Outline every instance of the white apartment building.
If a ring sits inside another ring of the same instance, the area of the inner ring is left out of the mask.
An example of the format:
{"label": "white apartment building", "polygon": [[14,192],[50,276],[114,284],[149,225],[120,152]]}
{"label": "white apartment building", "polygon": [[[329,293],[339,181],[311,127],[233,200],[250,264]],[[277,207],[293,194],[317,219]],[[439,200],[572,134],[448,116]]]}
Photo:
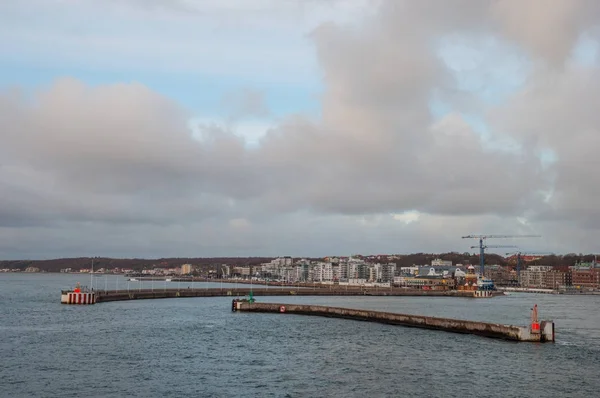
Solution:
{"label": "white apartment building", "polygon": [[442,260],[438,258],[431,261],[431,266],[435,267],[437,266],[444,267],[448,267],[452,266],[452,261],[450,261]]}
{"label": "white apartment building", "polygon": [[530,266],[525,270],[521,271],[521,275],[520,282],[521,286],[526,287],[532,287],[545,288],[545,274],[553,268],[550,266],[532,265],[534,266]]}

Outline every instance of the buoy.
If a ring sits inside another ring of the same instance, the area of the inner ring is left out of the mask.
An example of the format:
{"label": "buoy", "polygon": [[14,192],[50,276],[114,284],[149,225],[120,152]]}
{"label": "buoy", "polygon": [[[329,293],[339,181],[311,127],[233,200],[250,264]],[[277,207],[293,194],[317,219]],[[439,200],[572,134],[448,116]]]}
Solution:
{"label": "buoy", "polygon": [[281,313],[285,313],[286,309],[285,306],[280,306],[280,309],[279,309]]}

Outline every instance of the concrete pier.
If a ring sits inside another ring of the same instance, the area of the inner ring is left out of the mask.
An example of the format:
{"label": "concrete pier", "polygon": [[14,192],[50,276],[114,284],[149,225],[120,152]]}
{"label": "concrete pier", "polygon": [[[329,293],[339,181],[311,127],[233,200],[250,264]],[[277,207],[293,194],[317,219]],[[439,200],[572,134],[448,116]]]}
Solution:
{"label": "concrete pier", "polygon": [[245,312],[270,313],[277,313],[282,315],[295,314],[349,319],[412,327],[440,330],[457,333],[470,334],[499,339],[522,342],[554,342],[554,321],[543,321],[539,323],[539,330],[532,326],[526,327],[444,318],[440,318],[375,311],[323,306],[269,303],[252,303],[234,300],[231,310]]}
{"label": "concrete pier", "polygon": [[[252,289],[245,287],[241,288],[226,287],[222,288],[201,288],[163,289],[121,290],[95,291],[95,303],[115,301],[188,297],[212,297],[235,296],[247,296],[252,291],[254,296],[287,296],[291,295],[306,296],[418,296],[474,298],[474,291],[461,291],[451,290],[447,291],[425,290],[416,290],[396,288],[370,288],[366,289],[358,287],[329,289],[325,288],[296,288],[292,287],[274,288],[256,288]],[[492,295],[503,295],[503,293],[491,292]]]}

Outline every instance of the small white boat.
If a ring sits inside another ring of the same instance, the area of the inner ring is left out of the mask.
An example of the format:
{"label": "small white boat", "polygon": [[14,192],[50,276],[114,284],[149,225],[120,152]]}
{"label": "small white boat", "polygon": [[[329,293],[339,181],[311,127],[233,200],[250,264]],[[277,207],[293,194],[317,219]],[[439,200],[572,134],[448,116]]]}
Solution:
{"label": "small white boat", "polygon": [[170,282],[173,281],[169,278],[165,279],[166,282]]}
{"label": "small white boat", "polygon": [[129,278],[128,281],[139,281],[135,278]]}

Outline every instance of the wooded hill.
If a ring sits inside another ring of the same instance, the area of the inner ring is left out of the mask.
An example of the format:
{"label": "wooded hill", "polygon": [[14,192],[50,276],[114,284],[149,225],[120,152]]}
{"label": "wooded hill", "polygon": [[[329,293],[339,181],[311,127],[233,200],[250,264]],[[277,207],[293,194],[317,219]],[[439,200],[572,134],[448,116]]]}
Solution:
{"label": "wooded hill", "polygon": [[65,258],[46,260],[22,260],[0,261],[0,269],[8,268],[11,269],[17,268],[23,270],[28,267],[38,267],[41,271],[52,272],[58,272],[62,269],[71,268],[74,272],[83,269],[90,269],[92,265],[92,258],[95,270],[102,268],[109,269],[119,268],[130,269],[138,271],[145,269],[160,268],[168,268],[179,267],[183,264],[191,264],[202,267],[212,267],[223,264],[234,265],[258,265],[264,262],[269,262],[272,258],[259,257],[239,258],[171,258],[149,259],[117,259],[101,257],[83,257],[79,258]]}
{"label": "wooded hill", "polygon": [[[102,257],[94,257],[94,269],[104,268],[109,269],[119,268],[132,269],[138,271],[160,267],[165,268],[179,267],[183,264],[191,264],[200,268],[209,268],[224,264],[232,266],[252,266],[271,261],[274,257],[226,257],[204,258],[171,258],[149,259],[118,259]],[[400,266],[425,265],[431,264],[432,260],[439,258],[443,260],[450,261],[454,264],[479,264],[479,256],[471,253],[462,253],[452,252],[439,254],[431,253],[418,253],[405,255],[387,256],[383,255],[377,256],[360,256],[367,261],[385,263],[392,262]],[[28,267],[38,267],[41,271],[52,272],[58,272],[62,269],[70,268],[74,271],[91,268],[92,257],[81,257],[79,258],[66,258],[47,260],[16,260],[0,261],[0,270],[5,268],[12,269],[16,268],[23,270]],[[594,255],[571,254],[546,256],[527,264],[534,264],[556,266],[570,266],[580,262],[590,262],[594,260]],[[515,264],[514,258],[510,263],[505,257],[495,254],[485,254],[485,264],[511,265]],[[320,260],[318,257],[311,260]]]}

